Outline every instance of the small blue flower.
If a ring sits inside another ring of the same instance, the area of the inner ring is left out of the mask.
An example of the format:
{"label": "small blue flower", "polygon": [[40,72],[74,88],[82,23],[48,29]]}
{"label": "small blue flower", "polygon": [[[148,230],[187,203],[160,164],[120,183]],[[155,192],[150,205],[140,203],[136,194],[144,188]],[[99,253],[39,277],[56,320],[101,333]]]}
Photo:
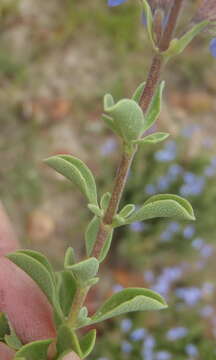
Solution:
{"label": "small blue flower", "polygon": [[130,338],[131,336],[131,340],[135,341],[139,341],[143,339],[144,339],[144,338],[146,335],[146,330],[142,328],[140,328],[135,330],[131,333]]}
{"label": "small blue flower", "polygon": [[131,224],[130,225],[130,229],[134,232],[142,232],[144,230],[145,226],[143,222],[136,221],[138,222],[135,222]]}
{"label": "small blue flower", "polygon": [[215,57],[216,57],[216,38],[213,38],[210,43],[210,51],[212,56]]}
{"label": "small blue flower", "polygon": [[198,351],[196,346],[193,344],[188,344],[185,348],[185,350],[187,354],[188,355],[193,357],[198,355]]}
{"label": "small blue flower", "polygon": [[132,321],[130,319],[126,318],[122,320],[120,325],[123,332],[127,332],[131,329],[132,325]]}
{"label": "small blue flower", "polygon": [[117,6],[125,2],[127,0],[108,0],[108,6],[112,7]]}
{"label": "small blue flower", "polygon": [[152,184],[147,184],[145,188],[145,193],[148,195],[154,195],[157,191],[156,186]]}
{"label": "small blue flower", "polygon": [[184,237],[187,239],[188,239],[192,238],[195,233],[195,227],[192,225],[188,225],[184,228],[183,233]]}
{"label": "small blue flower", "polygon": [[171,358],[171,354],[167,351],[160,351],[156,353],[156,360],[170,360]]}
{"label": "small blue flower", "polygon": [[123,341],[121,347],[123,352],[126,353],[130,353],[132,350],[132,345],[128,342],[127,341]]}
{"label": "small blue flower", "polygon": [[183,327],[176,327],[171,329],[167,332],[166,336],[168,340],[173,341],[180,339],[184,337],[188,334],[188,329],[187,329]]}

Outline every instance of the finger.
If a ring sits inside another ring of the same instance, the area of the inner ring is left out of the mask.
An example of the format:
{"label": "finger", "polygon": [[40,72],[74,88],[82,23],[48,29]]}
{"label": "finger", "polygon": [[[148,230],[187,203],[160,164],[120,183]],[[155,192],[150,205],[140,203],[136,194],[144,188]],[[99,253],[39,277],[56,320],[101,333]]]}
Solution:
{"label": "finger", "polygon": [[0,359],[3,360],[12,360],[14,359],[15,351],[11,349],[5,344],[1,342],[0,343]]}
{"label": "finger", "polygon": [[62,360],[81,360],[76,353],[72,352],[69,353],[62,358]]}
{"label": "finger", "polygon": [[14,231],[11,223],[0,201],[0,255],[3,255],[9,252],[17,250],[19,246],[17,238]]}
{"label": "finger", "polygon": [[54,338],[56,336],[51,305],[48,302],[47,298],[37,285],[24,271],[19,268],[8,259],[0,255],[0,311],[6,313],[19,338],[21,339],[23,343],[50,338]]}

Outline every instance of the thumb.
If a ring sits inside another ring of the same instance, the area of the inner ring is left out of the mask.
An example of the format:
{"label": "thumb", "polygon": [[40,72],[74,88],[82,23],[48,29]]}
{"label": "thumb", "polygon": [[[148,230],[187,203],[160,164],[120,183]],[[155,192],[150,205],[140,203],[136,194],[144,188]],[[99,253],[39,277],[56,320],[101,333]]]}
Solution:
{"label": "thumb", "polygon": [[18,241],[16,236],[9,219],[7,215],[4,210],[2,203],[0,201],[0,255],[4,255],[7,253],[17,250],[19,247]]}
{"label": "thumb", "polygon": [[14,359],[15,351],[11,349],[5,344],[1,342],[0,343],[0,359],[3,360],[12,360]]}
{"label": "thumb", "polygon": [[58,360],[81,360],[78,355],[74,352],[72,352],[74,351],[70,352],[67,354],[63,356],[64,357]]}

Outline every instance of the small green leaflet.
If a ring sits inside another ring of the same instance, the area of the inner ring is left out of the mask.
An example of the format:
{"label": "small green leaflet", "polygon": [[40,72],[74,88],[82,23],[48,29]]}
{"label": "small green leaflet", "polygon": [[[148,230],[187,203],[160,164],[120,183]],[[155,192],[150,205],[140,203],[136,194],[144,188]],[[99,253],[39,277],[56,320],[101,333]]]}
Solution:
{"label": "small green leaflet", "polygon": [[54,156],[47,159],[45,161],[50,167],[54,169],[61,174],[78,186],[81,191],[87,198],[91,204],[97,205],[97,192],[95,180],[93,175],[89,168],[79,159],[75,157],[68,155],[57,155],[59,156]]}
{"label": "small green leaflet", "polygon": [[118,316],[122,314],[130,312],[139,311],[157,310],[166,309],[167,305],[163,298],[158,294],[153,291],[147,289],[141,288],[129,288],[121,291],[115,294],[108,299],[96,313],[92,318],[90,324],[98,323],[107,319]]}
{"label": "small green leaflet", "polygon": [[162,81],[157,90],[150,105],[150,107],[147,113],[143,128],[143,132],[145,132],[154,125],[155,121],[156,121],[160,114],[162,103],[162,99],[163,91],[165,86],[165,82],[163,81]]}
{"label": "small green leaflet", "polygon": [[92,351],[94,349],[96,338],[96,330],[94,329],[92,330],[91,330],[82,338],[80,342],[80,346],[82,351],[82,359],[86,358]]}
{"label": "small green leaflet", "polygon": [[182,53],[185,49],[196,36],[205,28],[209,25],[209,21],[207,20],[203,20],[205,21],[200,22],[194,26],[179,39],[173,39],[170,44],[170,47],[164,53],[163,51],[163,56],[168,59],[173,56],[180,55],[178,54]]}
{"label": "small green leaflet", "polygon": [[138,103],[140,102],[142,94],[144,90],[146,83],[147,82],[142,82],[137,88],[134,93],[132,97],[132,100],[136,101]]}
{"label": "small green leaflet", "polygon": [[147,31],[149,39],[152,45],[153,49],[157,51],[158,50],[155,44],[153,36],[153,17],[152,13],[151,8],[146,0],[143,0],[143,4],[145,16],[147,21]]}
{"label": "small green leaflet", "polygon": [[53,339],[48,339],[50,340],[42,340],[29,343],[25,345],[16,352],[15,359],[13,360],[18,360],[18,359],[23,357],[24,358],[27,360],[47,360],[47,353],[49,345],[52,343]]}
{"label": "small green leaflet", "polygon": [[64,316],[68,316],[69,312],[70,312],[74,297],[76,292],[77,286],[76,282],[73,276],[70,271],[61,271],[56,273],[57,283],[57,288],[59,300]]}
{"label": "small green leaflet", "polygon": [[93,278],[94,278],[98,271],[99,265],[99,263],[97,259],[93,257],[90,258],[70,266],[66,266],[66,269],[71,271],[74,277],[79,281],[84,283],[89,280]]}
{"label": "small green leaflet", "polygon": [[151,197],[145,202],[143,206],[126,219],[126,223],[129,224],[133,222],[146,220],[158,217],[174,217],[187,220],[195,220],[193,209],[189,202],[187,200],[176,195],[168,194],[160,194]]}
{"label": "small green leaflet", "polygon": [[129,99],[123,99],[114,104],[110,100],[111,95],[107,94],[104,98],[104,111],[112,118],[113,122],[113,127],[115,128],[115,132],[127,143],[129,143],[133,140],[135,140],[141,135],[144,124],[144,117],[143,112],[139,105],[138,105],[136,101]]}
{"label": "small green leaflet", "polygon": [[74,331],[75,330],[70,329],[70,327],[66,325],[62,325],[58,330],[57,343],[57,349],[58,355],[60,355],[64,352],[69,351],[75,351],[81,358],[82,356],[82,351],[77,337]]}
{"label": "small green leaflet", "polygon": [[109,192],[107,192],[103,194],[100,201],[100,205],[101,209],[105,211],[107,208],[109,204],[109,202],[111,198],[111,193]]}
{"label": "small green leaflet", "polygon": [[87,256],[90,256],[92,253],[96,239],[97,234],[99,229],[100,223],[100,219],[96,216],[95,215],[88,225],[85,234],[85,240],[86,250]]}
{"label": "small green leaflet", "polygon": [[146,143],[150,143],[155,144],[160,142],[166,139],[169,135],[168,133],[160,132],[156,132],[138,140],[134,141],[135,144],[140,145],[145,145]]}

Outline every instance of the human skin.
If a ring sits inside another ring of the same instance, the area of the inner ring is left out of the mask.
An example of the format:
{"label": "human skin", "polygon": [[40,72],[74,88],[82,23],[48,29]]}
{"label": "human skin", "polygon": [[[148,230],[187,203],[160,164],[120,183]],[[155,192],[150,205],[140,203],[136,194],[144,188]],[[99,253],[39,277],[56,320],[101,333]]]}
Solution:
{"label": "human skin", "polygon": [[[20,248],[19,244],[9,219],[4,210],[3,206],[0,203],[0,312],[6,313],[12,326],[20,339],[25,344],[32,341],[57,337],[54,325],[52,310],[50,305],[46,297],[37,285],[28,275],[9,260],[5,255]],[[0,360],[12,360],[15,352],[9,348],[4,344],[0,342]]]}

